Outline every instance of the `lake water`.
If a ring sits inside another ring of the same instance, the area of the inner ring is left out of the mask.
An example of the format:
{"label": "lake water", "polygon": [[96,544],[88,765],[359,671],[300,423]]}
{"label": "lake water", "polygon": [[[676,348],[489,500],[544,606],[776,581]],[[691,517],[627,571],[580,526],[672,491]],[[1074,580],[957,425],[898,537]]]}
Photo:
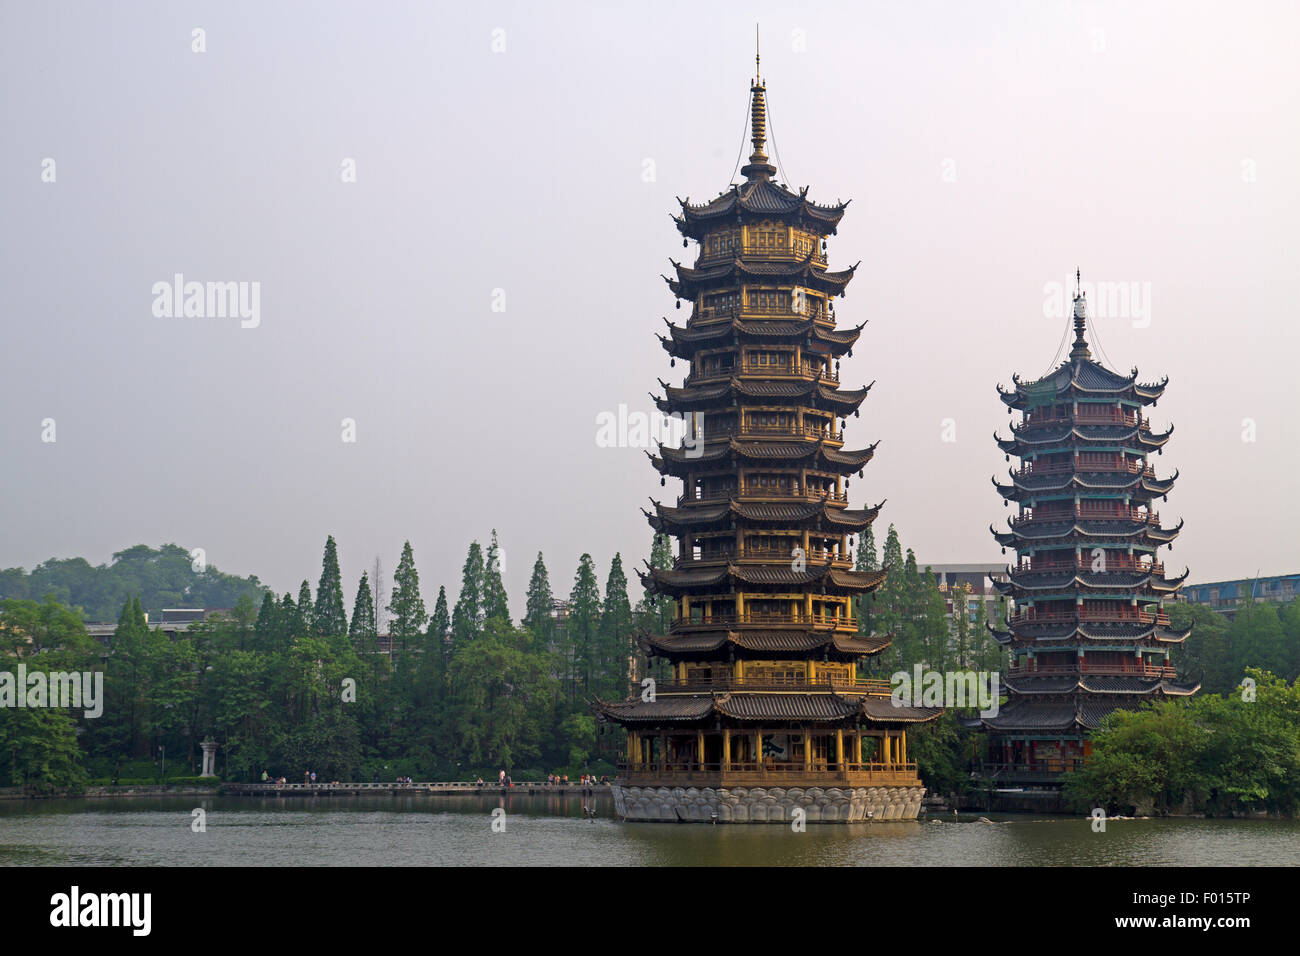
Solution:
{"label": "lake water", "polygon": [[[1300,821],[1165,819],[1108,821],[1105,833],[1094,833],[1089,820],[993,814],[982,824],[973,813],[953,822],[951,813],[924,821],[842,825],[810,825],[800,834],[785,825],[685,825],[617,822],[609,797],[594,798],[595,820],[583,817],[583,797],[520,794],[505,798],[489,795],[244,798],[236,797],[174,797],[0,802],[0,865],[331,866],[378,865],[789,865],[822,866],[927,865],[1069,865],[1214,866],[1300,865]],[[195,834],[191,827],[196,807],[205,810],[207,831]],[[504,808],[504,832],[492,831],[493,809]]]}

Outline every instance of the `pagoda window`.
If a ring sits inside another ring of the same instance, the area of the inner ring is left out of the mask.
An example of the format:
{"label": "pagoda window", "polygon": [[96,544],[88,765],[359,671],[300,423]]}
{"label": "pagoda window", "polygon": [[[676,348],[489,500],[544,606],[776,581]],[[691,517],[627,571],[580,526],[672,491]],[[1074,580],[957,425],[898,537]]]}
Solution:
{"label": "pagoda window", "polygon": [[733,231],[710,234],[708,248],[708,255],[716,255],[734,251],[739,244],[737,233]]}
{"label": "pagoda window", "polygon": [[751,229],[751,237],[755,251],[760,253],[785,251],[788,247],[787,230],[782,225],[767,223],[763,223]]}
{"label": "pagoda window", "polygon": [[736,292],[728,292],[706,295],[703,299],[703,306],[701,312],[702,317],[709,317],[734,313],[740,304],[740,294]]}
{"label": "pagoda window", "polygon": [[746,680],[751,680],[756,683],[770,683],[801,684],[806,682],[806,664],[801,661],[758,661],[747,663],[745,669]]}
{"label": "pagoda window", "polygon": [[755,310],[771,312],[778,311],[786,312],[790,311],[791,305],[790,293],[771,290],[750,291],[748,298],[750,308]]}
{"label": "pagoda window", "polygon": [[1080,452],[1078,458],[1078,465],[1085,468],[1090,467],[1106,469],[1112,469],[1121,465],[1120,457],[1111,452]]}

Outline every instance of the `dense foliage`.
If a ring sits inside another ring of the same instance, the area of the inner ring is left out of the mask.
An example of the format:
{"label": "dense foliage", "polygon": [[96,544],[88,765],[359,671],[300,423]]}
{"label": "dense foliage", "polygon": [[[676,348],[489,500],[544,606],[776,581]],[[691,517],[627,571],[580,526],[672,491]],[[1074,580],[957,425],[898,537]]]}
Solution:
{"label": "dense foliage", "polygon": [[157,549],[140,544],[114,554],[110,564],[94,566],[82,558],[49,559],[28,572],[21,568],[0,569],[0,599],[43,600],[46,595],[53,595],[59,603],[78,610],[85,622],[112,622],[124,604],[137,596],[144,611],[156,621],[163,608],[231,608],[245,595],[257,603],[268,590],[254,575],[242,579],[220,572],[202,556],[172,543]]}
{"label": "dense foliage", "polygon": [[[533,564],[522,622],[510,619],[495,530],[487,548],[470,544],[455,605],[440,586],[431,615],[424,602],[413,549],[404,543],[388,595],[363,573],[348,618],[335,541],[327,539],[315,596],[308,581],[278,598],[251,578],[194,571],[188,551],[175,546],[129,549],[98,570],[79,560],[43,564],[30,574],[3,572],[0,582],[22,593],[0,600],[0,670],[104,671],[103,716],[52,708],[0,708],[0,785],[79,786],[91,781],[191,778],[199,772],[201,739],[219,742],[218,771],[227,778],[253,780],[265,772],[295,780],[314,770],[320,779],[489,779],[503,768],[517,779],[542,778],[549,771],[611,773],[622,748],[623,732],[593,719],[591,699],[623,697],[640,676],[665,677],[663,660],[646,660],[633,641],[638,630],[664,634],[673,616],[672,599],[644,596],[633,606],[622,557],[613,556],[602,589],[594,560],[582,554],[567,591],[557,595],[541,553]],[[1080,806],[1200,810],[1221,815],[1261,810],[1295,813],[1300,795],[1300,603],[1244,605],[1232,621],[1198,606],[1172,605],[1174,626],[1196,625],[1176,657],[1181,678],[1203,681],[1202,695],[1114,716],[1094,740],[1093,759],[1069,780],[1066,794]],[[921,662],[932,669],[1002,671],[1005,653],[989,636],[981,601],[973,624],[947,614],[940,592],[890,526],[880,558],[870,532],[859,541],[858,569],[890,568],[888,583],[857,603],[862,631],[894,634],[894,644],[867,666],[879,678]],[[910,731],[909,749],[928,787],[941,792],[964,789],[982,738],[950,713]],[[169,638],[145,621],[148,604],[219,603],[224,594],[232,610]],[[87,637],[82,613],[119,622],[106,647]],[[660,568],[673,564],[670,539],[655,536],[649,562]],[[87,611],[118,588],[135,586],[109,615]],[[388,636],[378,634],[376,608],[388,611]],[[1240,688],[1246,672],[1257,685],[1253,701]],[[84,566],[84,579],[59,571]]]}
{"label": "dense foliage", "polygon": [[[366,574],[358,584],[351,621],[346,616],[335,541],[327,540],[316,595],[305,580],[297,596],[245,593],[230,610],[170,637],[148,626],[139,594],[125,599],[116,613],[118,624],[106,647],[88,638],[80,616],[51,594],[40,603],[13,597],[0,604],[0,671],[15,669],[20,657],[29,669],[103,670],[106,702],[100,718],[56,709],[0,709],[0,785],[26,783],[49,787],[160,776],[166,763],[168,778],[199,773],[202,739],[218,741],[218,772],[230,779],[258,780],[263,771],[297,781],[310,770],[324,780],[494,777],[500,768],[520,779],[545,777],[547,771],[611,773],[623,740],[616,731],[602,734],[589,706],[593,696],[622,697],[629,688],[637,627],[657,628],[663,620],[663,603],[644,599],[632,608],[621,556],[613,557],[602,596],[591,556],[583,555],[566,605],[554,603],[543,557],[536,558],[523,625],[510,620],[495,531],[485,555],[477,541],[469,549],[459,598],[449,614],[446,588],[440,588],[432,616],[425,611],[412,547],[404,544],[387,601],[392,639],[381,645],[376,632],[373,594]],[[672,561],[664,540],[655,541],[652,561]]]}

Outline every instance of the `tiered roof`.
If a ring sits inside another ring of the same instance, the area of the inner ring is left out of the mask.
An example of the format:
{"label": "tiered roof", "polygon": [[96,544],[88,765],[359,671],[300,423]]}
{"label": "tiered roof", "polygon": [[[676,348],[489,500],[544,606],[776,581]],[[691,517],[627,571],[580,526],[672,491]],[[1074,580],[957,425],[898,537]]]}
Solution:
{"label": "tiered roof", "polygon": [[[1143,648],[1167,662],[1167,647],[1184,642],[1191,629],[1173,629],[1163,615],[1144,610],[1178,592],[1189,572],[1169,578],[1154,560],[1156,549],[1176,539],[1184,524],[1163,528],[1156,514],[1134,508],[1167,495],[1177,476],[1159,479],[1145,462],[1149,453],[1161,453],[1174,430],[1153,434],[1136,409],[1155,403],[1168,383],[1139,384],[1136,368],[1126,377],[1093,361],[1086,337],[1086,299],[1079,293],[1074,309],[1075,340],[1068,359],[1048,376],[998,392],[1005,405],[1029,413],[1007,439],[994,437],[1004,454],[1030,460],[1028,466],[1011,472],[1012,484],[993,483],[1001,496],[1030,510],[1008,523],[1008,531],[990,530],[1003,549],[1014,548],[1023,561],[994,586],[1026,611],[1011,620],[1009,630],[989,629],[997,643],[1019,650],[1079,652],[1056,657],[1043,674],[1031,668],[1003,676],[1011,698],[996,717],[982,719],[986,729],[1003,732],[1085,734],[1116,708],[1135,708],[1145,699],[1193,694],[1200,686],[1170,680],[1160,669],[1134,668],[1133,673],[1089,673],[1086,655],[1119,651],[1144,663]],[[1120,551],[1120,567],[1091,569],[1095,549]],[[1108,470],[1098,464],[1107,454],[1114,458]],[[1095,614],[1089,610],[1088,601],[1104,601]],[[1138,564],[1137,556],[1151,557],[1152,564]],[[1128,609],[1119,617],[1115,606]]]}
{"label": "tiered roof", "polygon": [[679,327],[664,319],[669,329],[670,337],[659,336],[664,349],[676,358],[690,359],[700,348],[713,348],[730,343],[747,343],[792,344],[804,342],[821,344],[835,357],[850,354],[866,322],[850,329],[837,330],[826,320],[810,318],[804,319],[774,319],[752,320],[735,317],[729,322],[693,327]]}

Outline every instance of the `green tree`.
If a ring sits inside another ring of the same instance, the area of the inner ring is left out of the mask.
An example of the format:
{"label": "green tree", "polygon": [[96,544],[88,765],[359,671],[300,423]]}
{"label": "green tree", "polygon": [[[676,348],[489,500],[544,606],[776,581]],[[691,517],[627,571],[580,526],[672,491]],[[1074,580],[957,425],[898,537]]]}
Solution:
{"label": "green tree", "polygon": [[337,548],[334,538],[330,534],[325,545],[322,564],[322,571],[317,591],[313,619],[313,632],[323,636],[339,636],[348,634],[348,628]]}
{"label": "green tree", "polygon": [[292,633],[294,637],[309,636],[314,634],[313,628],[315,617],[311,591],[308,581],[303,579],[300,588],[296,607],[297,613],[294,622],[294,629]]}
{"label": "green tree", "polygon": [[528,636],[499,619],[490,619],[478,639],[455,645],[449,677],[454,690],[453,722],[464,759],[471,764],[512,770],[536,760],[540,755],[541,728],[538,715],[546,712],[545,702],[551,697],[545,653],[528,651]]}
{"label": "green tree", "polygon": [[394,586],[391,599],[387,609],[391,614],[390,633],[394,644],[400,640],[403,652],[407,650],[410,642],[422,633],[426,625],[428,616],[420,592],[419,580],[410,543],[406,540],[394,576]]}
{"label": "green tree", "polygon": [[569,684],[569,699],[573,700],[591,691],[596,657],[595,646],[599,632],[601,609],[599,587],[592,558],[585,552],[581,557],[569,599],[568,614],[561,651]]}
{"label": "green tree", "polygon": [[453,645],[472,640],[479,634],[483,619],[483,605],[485,569],[481,546],[475,541],[470,545],[463,568],[461,588],[452,615]]}
{"label": "green tree", "polygon": [[349,631],[349,635],[358,652],[375,650],[377,634],[373,597],[367,572],[363,571],[357,588]]}
{"label": "green tree", "polygon": [[597,643],[598,649],[595,670],[596,678],[593,692],[604,698],[621,698],[626,695],[629,681],[629,666],[633,651],[632,636],[633,616],[627,589],[628,585],[620,554],[616,553],[612,561],[605,589],[605,597],[601,613]]}
{"label": "green tree", "polygon": [[[638,602],[634,611],[634,618],[637,628],[651,635],[667,635],[675,614],[675,602],[671,596],[662,594],[652,595],[648,586],[643,583],[643,596]],[[639,647],[635,662],[634,680],[640,680],[647,675],[659,681],[669,680],[670,675],[669,663],[662,657],[648,657]],[[673,567],[672,541],[668,535],[658,533],[654,535],[649,563],[652,568],[667,570]]]}
{"label": "green tree", "polygon": [[525,613],[522,623],[532,635],[535,646],[542,649],[551,649],[555,636],[553,609],[554,601],[547,570],[542,554],[539,550],[527,591]]}
{"label": "green tree", "polygon": [[498,619],[510,624],[510,619],[507,597],[502,577],[501,561],[496,528],[491,531],[491,541],[487,551],[483,583],[483,612],[485,620]]}

